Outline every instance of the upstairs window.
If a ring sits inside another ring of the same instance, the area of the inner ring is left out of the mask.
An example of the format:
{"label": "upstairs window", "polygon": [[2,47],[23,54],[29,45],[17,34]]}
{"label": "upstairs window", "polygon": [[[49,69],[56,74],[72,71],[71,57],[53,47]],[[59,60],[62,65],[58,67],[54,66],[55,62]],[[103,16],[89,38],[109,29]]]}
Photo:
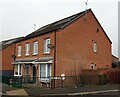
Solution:
{"label": "upstairs window", "polygon": [[38,53],[38,42],[37,41],[33,43],[33,55],[37,55]]}
{"label": "upstairs window", "polygon": [[98,43],[94,42],[93,46],[93,50],[96,54],[97,50],[97,44]]}
{"label": "upstairs window", "polygon": [[22,48],[20,44],[18,47],[18,56],[21,56],[21,50]]}
{"label": "upstairs window", "polygon": [[44,42],[44,54],[49,53],[50,53],[50,48],[48,48],[48,44],[50,44],[50,39],[45,39]]}
{"label": "upstairs window", "polygon": [[27,43],[25,46],[25,55],[28,56],[29,54],[30,48],[30,44]]}

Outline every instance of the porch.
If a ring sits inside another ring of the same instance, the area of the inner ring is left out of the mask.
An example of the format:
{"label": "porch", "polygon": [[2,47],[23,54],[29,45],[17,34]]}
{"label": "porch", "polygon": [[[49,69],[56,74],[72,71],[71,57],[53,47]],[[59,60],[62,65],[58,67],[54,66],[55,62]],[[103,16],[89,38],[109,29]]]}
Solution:
{"label": "porch", "polygon": [[49,78],[47,77],[51,76],[51,71],[52,61],[52,57],[42,57],[40,58],[30,58],[20,59],[16,59],[14,63],[13,62],[14,70],[14,77],[20,77],[22,81],[22,83],[35,83],[33,84],[41,82],[42,83],[50,83]]}

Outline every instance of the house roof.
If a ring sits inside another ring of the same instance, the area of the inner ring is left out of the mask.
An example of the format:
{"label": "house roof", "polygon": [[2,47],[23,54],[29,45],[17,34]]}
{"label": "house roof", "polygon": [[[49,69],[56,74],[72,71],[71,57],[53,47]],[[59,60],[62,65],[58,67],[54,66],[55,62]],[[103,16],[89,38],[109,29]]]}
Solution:
{"label": "house roof", "polygon": [[5,40],[0,42],[0,50],[2,50],[6,48],[12,44],[23,39],[25,37],[17,37],[19,38],[8,39],[10,40]]}
{"label": "house roof", "polygon": [[26,39],[34,37],[40,35],[45,34],[50,32],[55,31],[59,29],[61,29],[68,25],[72,22],[79,18],[81,16],[85,14],[85,11],[78,13],[69,17],[63,19],[55,22],[42,27],[41,28],[26,36]]}
{"label": "house roof", "polygon": [[16,61],[12,63],[14,64],[23,63],[52,63],[52,59],[54,58],[51,57],[42,57],[38,58],[26,58],[22,59],[22,58],[14,60]]}
{"label": "house roof", "polygon": [[[62,29],[70,24],[82,16],[86,14],[86,11],[84,11],[79,13],[78,13],[74,15],[68,17],[55,22],[42,27],[28,35],[22,40],[24,40],[34,37],[45,34],[55,31],[60,30],[58,29]],[[91,11],[94,17],[102,29],[106,36],[110,42],[111,44],[112,42],[111,41],[105,32],[103,28],[100,24],[96,17],[95,16],[91,9],[88,9],[87,12]]]}
{"label": "house roof", "polygon": [[119,59],[117,56],[113,55],[111,56],[114,58]]}

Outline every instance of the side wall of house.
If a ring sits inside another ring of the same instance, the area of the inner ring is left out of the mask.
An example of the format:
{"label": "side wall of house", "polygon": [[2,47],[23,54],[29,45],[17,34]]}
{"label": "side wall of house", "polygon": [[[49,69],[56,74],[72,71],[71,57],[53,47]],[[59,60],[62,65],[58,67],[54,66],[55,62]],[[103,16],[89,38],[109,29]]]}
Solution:
{"label": "side wall of house", "polygon": [[[64,73],[67,77],[68,76],[75,74],[80,74],[81,71],[79,70],[84,69],[90,69],[90,66],[93,62],[95,65],[95,69],[106,68],[111,68],[112,59],[111,48],[111,44],[109,40],[107,38],[105,34],[100,26],[90,11],[87,15],[87,19],[85,22],[86,15],[83,16],[76,21],[71,24],[65,28],[57,32],[57,51],[56,49],[57,53],[56,72],[56,75],[59,76]],[[96,54],[93,50],[93,43],[96,42],[97,44],[97,51]],[[99,29],[99,32],[97,32],[97,29]]]}
{"label": "side wall of house", "polygon": [[15,48],[15,44],[13,44],[8,47],[0,51],[0,54],[2,54],[2,62],[1,66],[2,64],[2,69],[1,69],[3,77],[4,76],[12,76],[13,74],[13,65],[12,64],[13,60],[12,55],[14,55]]}

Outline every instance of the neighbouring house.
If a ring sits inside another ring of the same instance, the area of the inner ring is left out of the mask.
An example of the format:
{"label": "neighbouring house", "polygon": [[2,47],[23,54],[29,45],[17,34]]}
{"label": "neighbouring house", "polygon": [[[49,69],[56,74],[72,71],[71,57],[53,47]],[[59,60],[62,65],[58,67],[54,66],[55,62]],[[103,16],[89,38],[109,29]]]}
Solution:
{"label": "neighbouring house", "polygon": [[13,65],[11,64],[14,60],[15,58],[14,54],[15,56],[15,42],[19,40],[23,39],[23,37],[18,37],[20,38],[16,38],[3,41],[0,42],[0,73],[1,75],[0,76],[13,76]]}
{"label": "neighbouring house", "polygon": [[16,58],[14,62],[13,61],[14,67],[14,76],[22,76],[24,82],[28,82],[32,81],[34,82],[41,83],[41,85],[43,85],[50,82],[52,78],[53,80],[52,82],[55,87],[59,86],[58,82],[56,81],[58,80],[60,76],[64,79],[65,81],[67,76],[71,76],[74,74],[78,75],[80,74],[82,69],[86,69],[95,70],[103,68],[107,69],[112,68],[112,60],[111,47],[112,43],[102,27],[91,9],[86,10],[88,11],[84,11],[71,16],[60,20],[42,27],[41,28],[26,36],[23,40],[16,42]]}
{"label": "neighbouring house", "polygon": [[114,68],[119,67],[119,58],[113,55],[112,56],[112,67]]}

